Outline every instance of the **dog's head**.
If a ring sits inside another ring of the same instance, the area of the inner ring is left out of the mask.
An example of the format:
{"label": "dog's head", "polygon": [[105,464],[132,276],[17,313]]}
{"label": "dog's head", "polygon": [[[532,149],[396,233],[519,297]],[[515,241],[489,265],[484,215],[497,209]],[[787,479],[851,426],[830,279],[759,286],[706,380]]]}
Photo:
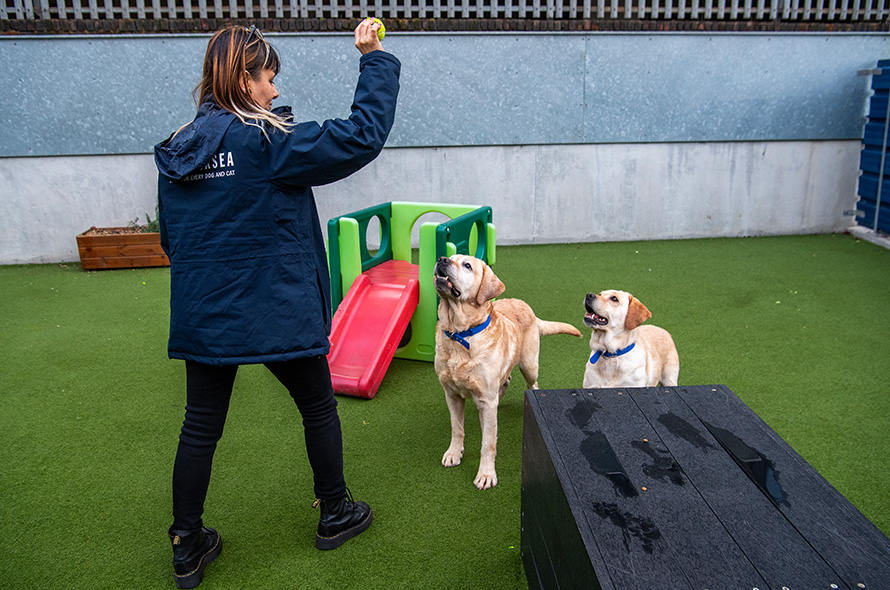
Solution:
{"label": "dog's head", "polygon": [[651,313],[642,303],[627,292],[614,290],[607,290],[598,294],[588,293],[584,301],[585,312],[584,323],[595,330],[612,331],[623,329],[628,330],[634,329],[651,317]]}
{"label": "dog's head", "polygon": [[436,264],[434,273],[436,290],[441,298],[462,302],[468,302],[480,305],[498,296],[504,292],[505,286],[486,263],[475,257],[463,255],[455,255],[449,258],[443,257],[439,258]]}

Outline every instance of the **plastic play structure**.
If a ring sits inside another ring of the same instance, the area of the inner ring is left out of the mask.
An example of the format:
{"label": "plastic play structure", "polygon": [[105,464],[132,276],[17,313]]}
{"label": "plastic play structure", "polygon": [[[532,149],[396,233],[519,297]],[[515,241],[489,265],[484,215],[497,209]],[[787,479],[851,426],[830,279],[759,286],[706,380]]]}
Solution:
{"label": "plastic play structure", "polygon": [[[490,264],[495,263],[495,232],[491,207],[435,203],[389,202],[331,219],[328,223],[328,249],[333,319],[328,358],[335,392],[369,399],[375,396],[385,373],[394,357],[433,362],[435,350],[435,328],[437,321],[437,296],[433,282],[434,267],[438,258],[458,253],[474,255]],[[419,229],[419,246],[415,264],[411,243],[412,229],[420,217],[432,213],[449,218],[439,223],[424,222]],[[369,223],[375,218],[379,221],[380,241],[378,250],[373,254],[368,250],[367,235]]]}

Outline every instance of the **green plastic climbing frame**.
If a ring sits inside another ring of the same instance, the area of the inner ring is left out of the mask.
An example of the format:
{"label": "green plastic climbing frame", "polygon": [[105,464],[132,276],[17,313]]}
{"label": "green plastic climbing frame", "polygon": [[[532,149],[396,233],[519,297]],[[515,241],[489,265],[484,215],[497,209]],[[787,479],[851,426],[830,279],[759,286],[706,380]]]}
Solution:
{"label": "green plastic climbing frame", "polygon": [[[491,265],[495,264],[495,227],[492,222],[492,208],[487,206],[434,203],[390,202],[334,218],[328,222],[328,252],[331,281],[332,312],[335,312],[356,278],[363,272],[388,260],[413,261],[411,238],[413,228],[421,216],[431,213],[441,214],[449,219],[438,223],[424,222],[419,229],[419,246],[416,257],[419,277],[419,303],[395,356],[413,360],[434,361],[435,329],[437,321],[437,297],[433,280],[434,266],[438,258],[458,253],[476,256]],[[368,249],[367,235],[369,224],[376,217],[380,227],[380,247],[373,253]]]}

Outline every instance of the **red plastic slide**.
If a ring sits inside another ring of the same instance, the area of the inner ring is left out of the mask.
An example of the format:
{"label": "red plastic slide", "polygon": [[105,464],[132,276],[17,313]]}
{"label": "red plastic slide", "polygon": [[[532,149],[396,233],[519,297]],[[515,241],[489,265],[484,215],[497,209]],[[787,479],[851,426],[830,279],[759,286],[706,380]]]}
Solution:
{"label": "red plastic slide", "polygon": [[391,260],[374,267],[358,276],[334,314],[330,338],[331,346],[328,358],[335,392],[369,399],[375,396],[419,301],[418,266],[405,261]]}

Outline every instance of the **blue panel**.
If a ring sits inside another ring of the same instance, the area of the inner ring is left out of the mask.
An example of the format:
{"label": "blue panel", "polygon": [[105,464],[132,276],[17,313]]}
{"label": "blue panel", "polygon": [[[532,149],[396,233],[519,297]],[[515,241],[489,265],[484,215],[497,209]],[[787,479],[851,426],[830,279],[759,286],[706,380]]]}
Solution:
{"label": "blue panel", "polygon": [[[883,90],[887,90],[890,86],[890,71],[882,71],[882,74],[873,75],[872,88],[876,90],[880,89]],[[885,69],[890,66],[885,66],[881,69]],[[886,61],[881,60],[882,64]]]}
{"label": "blue panel", "polygon": [[859,180],[859,185],[857,193],[860,197],[855,208],[865,214],[861,217],[857,217],[856,222],[862,226],[874,228],[876,210],[878,210],[878,228],[883,231],[890,231],[890,179],[886,174],[883,178],[881,194],[881,205],[879,209],[877,207],[878,196],[877,192],[878,186],[878,175],[868,172],[863,172]]}
{"label": "blue panel", "polygon": [[888,113],[888,97],[890,94],[885,90],[878,90],[870,98],[869,103],[868,116],[871,118],[876,118],[883,119],[887,117]]}
{"label": "blue panel", "polygon": [[[886,158],[888,113],[888,88],[890,88],[890,60],[878,60],[878,66],[884,70],[871,76],[871,86],[875,90],[869,100],[868,119],[863,132],[863,147],[860,158],[860,174],[857,193],[860,198],[856,207],[863,216],[855,218],[858,225],[890,232],[890,173],[890,159]],[[881,163],[882,157],[885,161],[882,170]]]}
{"label": "blue panel", "polygon": [[[856,218],[857,224],[874,230],[875,210],[875,201],[870,201],[860,200],[857,204],[857,210],[862,211],[864,215]],[[879,216],[878,225],[877,229],[882,231],[890,233],[890,202],[882,200]]]}
{"label": "blue panel", "polygon": [[874,146],[880,149],[883,145],[884,139],[884,121],[877,120],[879,121],[869,120],[867,124],[865,125],[862,140],[865,145]]}
{"label": "blue panel", "polygon": [[[869,146],[865,145],[860,154],[860,168],[863,172],[867,172],[871,174],[877,175],[880,169],[881,163],[882,151],[880,147]],[[885,158],[884,167],[884,175],[890,179],[890,158]]]}
{"label": "blue panel", "polygon": [[[868,172],[864,172],[860,177],[858,186],[857,193],[862,199],[869,200],[873,202],[877,200],[878,178],[877,174]],[[887,192],[888,186],[886,180],[882,189],[882,194],[890,194]]]}
{"label": "blue panel", "polygon": [[[889,34],[801,34],[483,33],[390,33],[385,46],[402,60],[402,95],[389,147],[635,142],[860,139],[869,91],[867,77],[856,76],[856,71],[874,67],[877,58],[890,53]],[[208,35],[0,37],[0,62],[12,67],[0,68],[0,126],[0,156],[150,153],[152,146],[194,116],[190,92],[198,81]],[[347,116],[357,73],[357,54],[350,34],[269,34],[283,61],[278,84],[282,97],[276,104],[292,104],[298,119],[315,120]]]}

